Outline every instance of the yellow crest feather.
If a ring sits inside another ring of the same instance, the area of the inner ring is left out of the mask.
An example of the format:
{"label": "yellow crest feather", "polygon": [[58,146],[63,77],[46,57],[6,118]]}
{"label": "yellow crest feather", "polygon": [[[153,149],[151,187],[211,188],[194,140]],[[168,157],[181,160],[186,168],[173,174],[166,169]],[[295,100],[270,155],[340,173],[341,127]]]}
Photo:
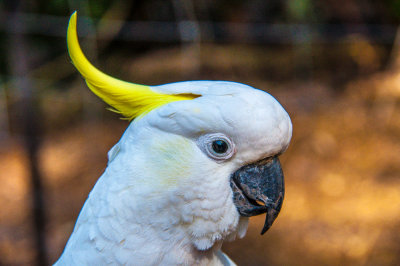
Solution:
{"label": "yellow crest feather", "polygon": [[102,72],[96,68],[87,60],[80,47],[78,40],[76,27],[77,23],[77,12],[75,11],[70,18],[67,33],[67,44],[70,57],[74,65],[84,78],[91,91],[114,108],[125,117],[131,120],[139,116],[147,114],[150,111],[170,102],[185,100],[190,100],[200,96],[199,95],[187,94],[170,95],[166,94],[162,94],[151,90],[150,86],[131,83],[114,78]]}

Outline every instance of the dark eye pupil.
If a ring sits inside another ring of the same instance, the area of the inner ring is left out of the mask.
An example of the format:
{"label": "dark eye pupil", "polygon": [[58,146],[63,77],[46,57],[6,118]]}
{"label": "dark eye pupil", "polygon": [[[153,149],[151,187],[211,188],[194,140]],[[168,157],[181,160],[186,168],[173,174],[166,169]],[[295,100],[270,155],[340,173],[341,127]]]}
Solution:
{"label": "dark eye pupil", "polygon": [[225,141],[221,140],[215,140],[212,144],[212,148],[214,151],[215,152],[221,154],[221,153],[225,153],[228,149],[228,145]]}

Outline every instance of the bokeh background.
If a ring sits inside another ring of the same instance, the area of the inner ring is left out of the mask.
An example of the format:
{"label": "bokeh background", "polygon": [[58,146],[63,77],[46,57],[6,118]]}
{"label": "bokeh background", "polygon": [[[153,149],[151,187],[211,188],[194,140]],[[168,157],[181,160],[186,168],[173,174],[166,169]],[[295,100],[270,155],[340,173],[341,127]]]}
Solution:
{"label": "bokeh background", "polygon": [[269,92],[277,98],[291,115],[294,131],[291,146],[281,159],[286,179],[286,196],[282,212],[270,230],[260,237],[264,217],[252,217],[246,238],[223,244],[223,250],[240,265],[400,265],[400,27],[400,1],[336,0],[319,1],[315,0],[170,0],[125,1],[95,0],[2,0],[0,7],[0,265],[47,265],[55,261],[61,253],[85,199],[106,165],[106,153],[120,137],[128,123],[105,109],[106,105],[89,92],[67,55],[65,40],[68,17],[75,10],[79,11],[78,27],[82,48],[93,63],[107,73],[125,80],[152,85],[185,80],[230,80],[245,83]]}

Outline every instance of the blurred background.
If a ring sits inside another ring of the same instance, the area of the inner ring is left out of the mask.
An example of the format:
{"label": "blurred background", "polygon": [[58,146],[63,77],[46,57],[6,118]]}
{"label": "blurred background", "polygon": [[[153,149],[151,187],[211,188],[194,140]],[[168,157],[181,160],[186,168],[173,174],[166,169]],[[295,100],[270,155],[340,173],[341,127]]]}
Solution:
{"label": "blurred background", "polygon": [[89,91],[68,58],[65,39],[68,17],[75,10],[79,10],[78,29],[83,50],[94,64],[108,74],[132,82],[154,85],[177,81],[205,79],[238,81],[267,91],[279,100],[291,116],[294,127],[292,145],[281,158],[286,180],[286,195],[282,212],[268,233],[260,237],[264,217],[252,217],[246,238],[223,244],[223,250],[240,265],[400,265],[400,27],[400,0],[371,1],[365,0],[328,1],[305,0],[196,0],[147,1],[75,0],[2,0],[0,7],[0,265],[47,265],[53,263],[62,251],[85,199],[106,165],[106,153],[120,137],[128,123],[105,109],[106,105]]}

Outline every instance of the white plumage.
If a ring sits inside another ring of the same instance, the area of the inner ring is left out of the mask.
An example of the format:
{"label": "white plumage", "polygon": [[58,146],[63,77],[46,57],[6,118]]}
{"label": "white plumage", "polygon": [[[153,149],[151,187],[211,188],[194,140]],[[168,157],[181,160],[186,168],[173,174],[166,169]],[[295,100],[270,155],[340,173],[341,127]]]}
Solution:
{"label": "white plumage", "polygon": [[74,64],[85,78],[88,85],[96,94],[127,116],[141,114],[129,126],[119,141],[108,153],[108,166],[95,185],[82,209],[70,238],[56,265],[235,265],[220,249],[224,240],[233,240],[236,236],[243,237],[247,229],[248,217],[267,212],[267,217],[263,232],[267,230],[279,213],[284,195],[283,177],[277,156],[286,150],[291,138],[292,128],[289,116],[279,103],[269,94],[240,83],[221,81],[189,81],[156,86],[135,85],[112,78],[94,68],[82,54],[76,36],[76,12],[71,18],[68,34],[69,51]]}
{"label": "white plumage", "polygon": [[[239,83],[211,81],[178,82],[152,88],[163,93],[194,93],[202,96],[193,100],[173,102],[152,111],[138,120],[132,122],[120,140],[109,152],[109,165],[93,189],[80,214],[74,230],[58,265],[99,265],[108,263],[126,265],[227,265],[219,251],[222,241],[228,238],[232,239],[238,234],[243,237],[247,228],[247,218],[240,217],[233,202],[229,180],[233,172],[242,166],[276,154],[285,150],[291,138],[291,123],[288,115],[277,101],[267,93]],[[216,161],[208,157],[199,147],[199,137],[212,133],[221,133],[229,137],[235,144],[235,154],[227,161]]]}

